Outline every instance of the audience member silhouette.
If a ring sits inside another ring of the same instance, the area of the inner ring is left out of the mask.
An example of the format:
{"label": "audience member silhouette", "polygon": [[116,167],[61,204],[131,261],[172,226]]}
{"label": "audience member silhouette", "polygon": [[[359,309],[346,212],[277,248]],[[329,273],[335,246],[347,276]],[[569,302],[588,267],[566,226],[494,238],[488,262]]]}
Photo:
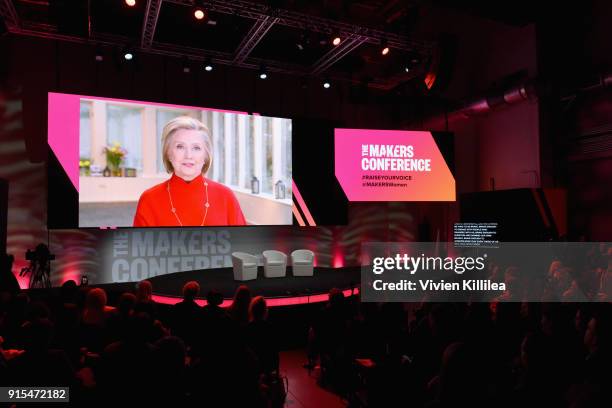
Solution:
{"label": "audience member silhouette", "polygon": [[265,299],[261,296],[255,296],[250,303],[249,311],[250,321],[247,327],[247,341],[249,346],[254,353],[257,359],[260,373],[267,374],[278,370],[279,361],[278,336],[273,327],[268,320],[268,309]]}
{"label": "audience member silhouette", "polygon": [[158,319],[158,308],[157,304],[153,299],[153,288],[151,282],[147,280],[144,280],[138,283],[136,295],[136,304],[134,310],[137,312],[144,312],[148,314],[154,319]]}
{"label": "audience member silhouette", "polygon": [[153,327],[153,320],[146,313],[139,313],[131,316],[121,339],[108,345],[103,352],[98,376],[102,394],[108,403],[116,403],[117,397],[121,395],[122,401],[141,404],[154,402],[155,393],[151,393],[151,386],[159,373],[153,357],[154,347],[147,341]]}
{"label": "audience member silhouette", "polygon": [[201,307],[195,302],[196,298],[200,291],[200,287],[198,283],[194,281],[190,281],[185,284],[183,288],[183,300],[172,307],[170,327],[172,334],[183,339],[187,346],[190,347],[194,344],[201,321]]}
{"label": "audience member silhouette", "polygon": [[47,317],[25,322],[21,329],[22,333],[24,352],[9,361],[9,376],[11,385],[28,386],[56,386],[73,387],[76,382],[75,372],[64,350],[50,348],[53,335],[53,323]]}
{"label": "audience member silhouette", "polygon": [[85,300],[85,305],[81,315],[80,336],[81,334],[81,344],[90,351],[95,352],[101,352],[108,340],[107,324],[107,295],[103,288],[91,288],[87,293]]}
{"label": "audience member silhouette", "polygon": [[14,256],[7,254],[0,254],[0,293],[5,292],[10,294],[15,295],[20,292],[20,287],[16,277],[12,272],[12,269],[14,261]]}
{"label": "audience member silhouette", "polygon": [[117,308],[108,314],[107,322],[108,332],[108,341],[116,341],[121,339],[123,333],[127,331],[133,314],[134,314],[136,302],[136,296],[131,293],[123,293],[119,298]]}
{"label": "audience member silhouette", "polygon": [[237,288],[232,303],[228,310],[228,315],[232,320],[241,330],[245,329],[249,321],[249,308],[251,300],[251,292],[247,285],[242,285]]}

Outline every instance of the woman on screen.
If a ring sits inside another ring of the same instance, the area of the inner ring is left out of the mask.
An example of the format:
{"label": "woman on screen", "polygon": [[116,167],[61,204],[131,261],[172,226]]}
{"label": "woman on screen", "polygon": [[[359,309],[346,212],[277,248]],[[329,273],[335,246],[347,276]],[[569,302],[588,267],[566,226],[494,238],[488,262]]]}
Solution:
{"label": "woman on screen", "polygon": [[236,197],[228,187],[204,178],[212,163],[212,148],[209,130],[202,122],[190,117],[182,116],[169,121],[164,127],[162,135],[162,156],[165,169],[172,174],[170,179],[145,191],[140,197],[133,223],[135,227],[184,226],[198,226],[211,225],[215,226],[238,225],[246,225],[245,219]]}

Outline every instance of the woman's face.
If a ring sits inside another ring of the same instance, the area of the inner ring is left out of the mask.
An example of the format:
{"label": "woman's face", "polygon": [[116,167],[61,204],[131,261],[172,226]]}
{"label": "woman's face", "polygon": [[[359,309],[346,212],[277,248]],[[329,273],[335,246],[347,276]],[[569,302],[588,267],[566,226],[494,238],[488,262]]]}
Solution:
{"label": "woman's face", "polygon": [[168,151],[168,158],[174,169],[174,173],[179,177],[187,181],[190,181],[199,176],[205,163],[208,158],[206,153],[203,132],[197,130],[187,129],[179,129],[173,134]]}

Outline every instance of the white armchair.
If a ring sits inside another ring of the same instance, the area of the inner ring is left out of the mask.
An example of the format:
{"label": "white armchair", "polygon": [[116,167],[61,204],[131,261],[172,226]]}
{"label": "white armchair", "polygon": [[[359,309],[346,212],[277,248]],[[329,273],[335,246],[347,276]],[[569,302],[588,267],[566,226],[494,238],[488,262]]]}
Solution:
{"label": "white armchair", "polygon": [[232,252],[232,259],[234,280],[241,281],[252,280],[257,278],[257,257],[253,255],[247,253],[241,252]]}
{"label": "white armchair", "polygon": [[266,278],[277,277],[282,277],[286,276],[287,255],[282,252],[274,250],[268,250],[263,252],[264,262],[264,275]]}
{"label": "white armchair", "polygon": [[291,253],[291,260],[292,266],[293,276],[313,276],[314,257],[314,253],[312,251],[304,249],[296,250]]}

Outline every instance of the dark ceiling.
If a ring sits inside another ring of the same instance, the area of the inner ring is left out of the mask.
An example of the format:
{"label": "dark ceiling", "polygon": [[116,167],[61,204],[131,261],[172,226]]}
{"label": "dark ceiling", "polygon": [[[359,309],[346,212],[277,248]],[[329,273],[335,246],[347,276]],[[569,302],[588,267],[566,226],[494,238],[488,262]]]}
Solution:
{"label": "dark ceiling", "polygon": [[[424,74],[436,46],[435,43],[412,38],[410,30],[419,16],[420,8],[427,3],[457,8],[456,2],[441,0],[430,2],[415,0],[371,0],[349,1],[336,0],[204,1],[209,7],[208,19],[200,22],[193,18],[193,0],[136,0],[135,7],[128,7],[123,0],[0,0],[2,16],[10,31],[20,34],[96,42],[124,46],[129,45],[142,50],[177,56],[185,55],[194,60],[212,57],[215,62],[253,68],[264,64],[272,70],[300,75],[326,76],[360,83],[366,81],[382,89],[393,89],[396,85]],[[482,1],[473,0],[460,3],[463,11],[502,21],[507,24],[522,25],[532,20],[524,7],[505,8]],[[340,28],[345,38],[351,31],[358,35],[353,46],[341,53],[330,42],[331,34]],[[392,46],[390,55],[381,56],[381,41],[388,40]],[[153,30],[149,24],[150,43],[146,41],[146,21],[153,24]],[[408,74],[404,70],[406,62],[416,60]],[[249,46],[248,38],[258,40],[255,46]],[[263,31],[254,30],[260,24]]]}

